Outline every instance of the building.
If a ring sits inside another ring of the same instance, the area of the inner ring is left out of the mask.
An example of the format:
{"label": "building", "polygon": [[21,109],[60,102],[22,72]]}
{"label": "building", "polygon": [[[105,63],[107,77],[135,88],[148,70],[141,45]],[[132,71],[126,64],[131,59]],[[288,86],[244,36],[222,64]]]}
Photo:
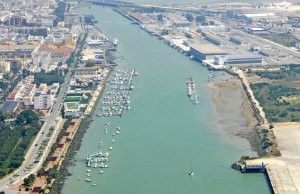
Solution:
{"label": "building", "polygon": [[38,110],[45,109],[49,109],[53,106],[54,100],[54,95],[48,94],[40,94],[42,95],[38,95],[34,96],[34,109]]}
{"label": "building", "polygon": [[11,69],[11,62],[9,61],[0,61],[0,73],[9,73]]}
{"label": "building", "polygon": [[37,44],[25,44],[19,45],[9,42],[8,43],[2,44],[0,46],[0,55],[5,56],[3,55],[13,57],[15,56],[24,57],[30,57],[32,53],[38,49],[39,45]]}
{"label": "building", "polygon": [[214,35],[208,34],[206,34],[205,39],[210,42],[216,45],[220,46],[222,44],[222,40]]}
{"label": "building", "polygon": [[264,34],[269,33],[266,29],[258,27],[248,28],[250,27],[246,28],[246,31],[251,34]]}
{"label": "building", "polygon": [[213,60],[215,55],[225,55],[227,54],[225,51],[218,47],[212,44],[192,44],[194,45],[190,45],[190,55],[194,57],[196,59],[202,61],[202,60],[206,60],[210,59]]}
{"label": "building", "polygon": [[244,44],[242,40],[236,37],[232,36],[229,38],[229,42],[230,41],[238,45],[240,45]]}
{"label": "building", "polygon": [[33,105],[33,100],[35,93],[36,88],[36,84],[32,84],[31,82],[27,81],[22,81],[18,83],[18,84],[9,95],[6,99],[6,101],[13,101],[22,103],[26,106],[30,106]]}
{"label": "building", "polygon": [[191,22],[187,21],[174,21],[173,24],[174,27],[187,27],[191,26]]}
{"label": "building", "polygon": [[5,101],[1,108],[0,107],[0,112],[3,113],[15,113],[18,109],[20,103],[19,102],[11,101]]}
{"label": "building", "polygon": [[263,58],[255,55],[246,55],[240,54],[242,55],[228,55],[224,56],[224,55],[219,56],[215,56],[214,61],[215,64],[220,65],[234,65],[257,64],[262,64],[263,62]]}
{"label": "building", "polygon": [[100,67],[98,66],[93,66],[91,67],[81,67],[75,68],[75,75],[97,75],[99,73],[100,69]]}
{"label": "building", "polygon": [[64,101],[64,112],[65,116],[70,116],[74,118],[77,118],[81,116],[85,108],[87,107],[88,103],[88,98],[86,95],[79,93],[75,93],[71,94],[67,94],[67,95]]}
{"label": "building", "polygon": [[49,66],[51,62],[52,57],[51,55],[51,51],[43,51],[39,52],[33,55],[32,61],[33,59],[33,64],[34,64],[41,68],[46,70]]}
{"label": "building", "polygon": [[50,86],[46,86],[48,85],[44,83],[41,83],[39,87],[36,90],[36,92],[34,98],[34,109],[38,110],[45,109],[49,109],[53,106],[55,98],[55,94],[56,94],[59,88],[59,83],[54,83]]}
{"label": "building", "polygon": [[62,61],[60,62],[65,63],[66,59],[70,57],[75,48],[75,45],[71,44],[46,44],[41,47],[39,51],[46,51],[51,52],[52,60],[55,61]]}
{"label": "building", "polygon": [[86,61],[84,62],[88,61],[93,62],[100,64],[104,63],[104,52],[103,50],[98,48],[99,49],[84,49],[82,52],[82,57],[80,57],[81,62],[82,61]]}

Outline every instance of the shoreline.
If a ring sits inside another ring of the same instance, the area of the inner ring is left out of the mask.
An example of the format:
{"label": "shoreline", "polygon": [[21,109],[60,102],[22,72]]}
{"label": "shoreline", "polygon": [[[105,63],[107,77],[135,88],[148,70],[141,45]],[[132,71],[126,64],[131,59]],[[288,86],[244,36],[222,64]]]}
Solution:
{"label": "shoreline", "polygon": [[244,148],[248,151],[255,152],[259,155],[256,137],[256,133],[255,128],[257,126],[258,122],[254,114],[254,112],[248,99],[244,91],[241,83],[239,79],[235,77],[232,77],[229,79],[211,82],[205,86],[211,91],[210,97],[214,106],[214,113],[217,117],[216,122],[218,133],[228,136],[226,137],[233,140]]}

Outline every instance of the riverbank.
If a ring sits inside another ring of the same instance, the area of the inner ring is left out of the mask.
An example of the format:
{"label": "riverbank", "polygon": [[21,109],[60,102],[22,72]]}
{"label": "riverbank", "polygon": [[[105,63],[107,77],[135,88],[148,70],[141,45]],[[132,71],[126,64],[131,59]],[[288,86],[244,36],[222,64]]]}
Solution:
{"label": "riverbank", "polygon": [[207,86],[211,91],[211,97],[215,107],[217,122],[218,129],[220,133],[224,133],[229,136],[230,139],[233,139],[238,142],[241,146],[246,148],[250,151],[256,151],[257,147],[255,139],[255,131],[254,129],[257,124],[257,121],[254,115],[254,112],[248,99],[244,91],[240,80],[232,76],[230,79],[208,83]]}

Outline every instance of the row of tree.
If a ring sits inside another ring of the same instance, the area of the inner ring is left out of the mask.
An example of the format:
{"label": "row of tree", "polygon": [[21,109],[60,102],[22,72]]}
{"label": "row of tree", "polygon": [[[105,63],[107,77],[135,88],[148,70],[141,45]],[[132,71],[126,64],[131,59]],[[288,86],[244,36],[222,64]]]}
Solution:
{"label": "row of tree", "polygon": [[15,126],[6,125],[4,122],[5,117],[4,119],[3,115],[0,119],[0,178],[11,172],[17,168],[21,165],[24,159],[26,151],[31,142],[32,138],[37,134],[40,128],[39,118],[37,114],[31,110],[27,110],[20,113],[17,117]]}

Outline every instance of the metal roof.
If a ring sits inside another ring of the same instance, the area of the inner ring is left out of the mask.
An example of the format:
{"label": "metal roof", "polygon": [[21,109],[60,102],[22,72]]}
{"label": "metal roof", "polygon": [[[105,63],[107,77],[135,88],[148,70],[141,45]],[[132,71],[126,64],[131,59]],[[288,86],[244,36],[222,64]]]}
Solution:
{"label": "metal roof", "polygon": [[226,54],[226,52],[222,49],[212,44],[194,44],[190,45],[190,47],[204,54]]}

